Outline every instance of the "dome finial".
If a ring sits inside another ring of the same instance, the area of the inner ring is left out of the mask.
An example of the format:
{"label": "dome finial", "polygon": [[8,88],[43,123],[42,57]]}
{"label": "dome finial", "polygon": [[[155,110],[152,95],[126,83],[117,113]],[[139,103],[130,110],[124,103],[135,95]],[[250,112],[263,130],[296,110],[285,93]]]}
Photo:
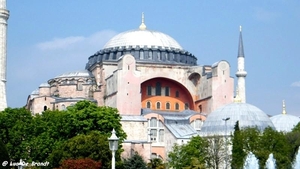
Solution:
{"label": "dome finial", "polygon": [[144,23],[144,12],[142,12],[142,22],[140,26],[139,27],[140,30],[145,30],[146,29],[146,25]]}
{"label": "dome finial", "polygon": [[285,109],[286,105],[285,107],[285,101],[283,99],[283,107],[282,114],[286,114],[286,107]]}
{"label": "dome finial", "polygon": [[234,103],[241,103],[242,100],[241,99],[239,95],[239,91],[237,87],[236,91],[236,95],[234,99]]}

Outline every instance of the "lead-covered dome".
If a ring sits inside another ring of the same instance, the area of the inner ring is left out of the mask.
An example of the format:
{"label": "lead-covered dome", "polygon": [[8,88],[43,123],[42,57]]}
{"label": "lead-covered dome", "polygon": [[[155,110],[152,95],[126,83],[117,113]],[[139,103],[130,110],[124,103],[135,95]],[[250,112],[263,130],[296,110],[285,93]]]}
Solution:
{"label": "lead-covered dome", "polygon": [[131,47],[134,48],[138,46],[140,47],[155,48],[161,47],[163,49],[169,49],[173,48],[175,49],[184,50],[183,49],[178,42],[168,35],[161,32],[148,30],[146,28],[145,30],[139,29],[134,29],[136,30],[132,30],[124,32],[123,32],[115,36],[107,42],[103,49],[112,48],[123,46],[127,48]]}
{"label": "lead-covered dome", "polygon": [[300,122],[300,118],[299,117],[287,114],[285,108],[285,104],[283,101],[283,109],[282,114],[277,115],[273,116],[270,118],[275,127],[277,131],[284,132],[288,132],[292,131],[293,128]]}
{"label": "lead-covered dome", "polygon": [[177,41],[170,36],[164,33],[157,31],[150,30],[146,29],[146,26],[143,21],[139,29],[136,29],[123,32],[117,35],[108,41],[104,47],[93,55],[89,57],[89,60],[85,68],[91,71],[95,65],[100,64],[104,62],[117,62],[121,56],[127,54],[131,54],[135,59],[137,63],[162,64],[182,65],[186,65],[190,66],[197,65],[197,58],[189,52],[184,50]]}
{"label": "lead-covered dome", "polygon": [[[244,103],[231,103],[220,108],[208,115],[207,119],[205,120],[200,133],[201,136],[223,136],[232,134],[234,131],[234,127],[237,121],[239,121],[239,124],[240,128],[253,127],[255,127],[262,131],[263,130],[267,127],[271,127],[275,129],[273,124],[270,119],[263,111],[256,107],[250,104]],[[226,120],[226,125],[225,123]]]}

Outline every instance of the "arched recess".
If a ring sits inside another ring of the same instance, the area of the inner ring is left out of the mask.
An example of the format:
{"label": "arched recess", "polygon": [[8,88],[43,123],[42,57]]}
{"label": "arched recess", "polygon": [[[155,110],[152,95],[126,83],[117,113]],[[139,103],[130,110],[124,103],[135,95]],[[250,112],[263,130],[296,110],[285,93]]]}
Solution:
{"label": "arched recess", "polygon": [[188,78],[196,87],[198,85],[201,77],[199,73],[195,72],[191,74],[190,74]]}
{"label": "arched recess", "polygon": [[[160,102],[161,104],[160,110],[165,111],[181,111],[185,110],[185,105],[189,105],[189,109],[194,110],[194,103],[192,95],[190,93],[186,87],[180,83],[174,80],[167,78],[158,77],[156,78],[149,79],[141,83],[142,104],[142,108],[147,108],[147,102],[151,100],[151,103],[155,103]],[[179,105],[179,110],[176,110],[176,103],[180,104]],[[167,109],[166,103],[169,103],[170,107],[171,108]],[[157,87],[159,87],[159,90],[157,90]],[[153,105],[152,108],[154,108]]]}

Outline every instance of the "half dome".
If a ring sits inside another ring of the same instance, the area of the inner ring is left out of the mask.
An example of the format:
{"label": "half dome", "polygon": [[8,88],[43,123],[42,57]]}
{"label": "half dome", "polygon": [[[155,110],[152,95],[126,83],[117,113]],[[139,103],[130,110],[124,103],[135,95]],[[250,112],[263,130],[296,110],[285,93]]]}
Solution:
{"label": "half dome", "polygon": [[[200,133],[201,136],[223,136],[232,134],[234,131],[234,127],[237,121],[239,121],[239,124],[240,128],[255,127],[262,131],[263,130],[268,127],[271,127],[275,129],[273,124],[270,119],[263,111],[256,107],[250,104],[244,103],[231,103],[220,108],[208,115],[207,119],[205,120]],[[230,119],[226,121],[226,125],[225,123],[225,119],[229,119],[228,118]]]}
{"label": "half dome", "polygon": [[160,47],[163,49],[169,49],[173,48],[175,49],[184,50],[183,49],[178,42],[168,35],[161,32],[155,31],[147,30],[135,29],[137,30],[132,30],[120,33],[108,41],[104,47],[104,49],[109,48],[113,48],[123,46],[127,48],[130,47],[134,48],[138,46],[142,48],[144,47],[151,48],[151,47],[156,48]]}

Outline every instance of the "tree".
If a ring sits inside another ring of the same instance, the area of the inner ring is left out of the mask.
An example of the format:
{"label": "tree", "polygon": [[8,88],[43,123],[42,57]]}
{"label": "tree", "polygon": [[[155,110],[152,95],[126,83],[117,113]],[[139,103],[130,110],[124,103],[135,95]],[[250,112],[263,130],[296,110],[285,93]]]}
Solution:
{"label": "tree", "polygon": [[97,169],[101,168],[101,163],[88,158],[83,158],[85,159],[68,159],[63,161],[61,166],[57,169]]}
{"label": "tree", "polygon": [[131,158],[125,159],[124,160],[123,165],[125,169],[147,169],[147,165],[146,163],[140,155],[136,152],[135,153]]}
{"label": "tree", "polygon": [[109,149],[108,140],[106,136],[99,133],[100,132],[93,131],[86,135],[82,134],[81,134],[70,139],[63,144],[62,147],[55,149],[51,155],[50,156],[49,161],[52,165],[52,167],[58,167],[60,163],[64,160],[69,159],[77,159],[88,158],[96,161],[100,161],[103,169],[109,169],[111,164],[111,152]]}
{"label": "tree", "polygon": [[24,108],[6,108],[4,111],[0,112],[0,140],[2,140],[6,147],[11,159],[18,161],[20,158],[25,159],[30,159],[30,153],[29,144],[30,140],[32,137],[32,131],[34,126],[30,123],[32,123],[32,117],[30,112]]}
{"label": "tree", "polygon": [[[6,148],[2,141],[0,141],[0,160],[1,164],[0,165],[0,169],[9,169],[10,167],[9,168],[9,163],[10,159]],[[5,165],[5,160],[7,163],[7,165]]]}
{"label": "tree", "polygon": [[268,158],[269,154],[273,153],[274,157],[276,160],[276,164],[277,168],[291,168],[291,159],[289,158],[291,150],[291,145],[287,144],[288,142],[286,138],[282,132],[278,132],[270,127],[267,127],[264,131],[262,135],[259,140],[259,145],[260,149],[258,149],[257,154],[256,154],[259,160],[261,166],[264,166],[265,163]]}
{"label": "tree", "polygon": [[205,164],[208,156],[208,144],[207,140],[204,139],[199,136],[195,136],[197,137],[192,137],[190,141],[185,145],[180,146],[178,145],[174,145],[173,147],[173,151],[170,152],[168,156],[169,158],[169,165],[175,169],[181,169],[185,167],[189,167],[193,166],[193,162],[197,161],[197,163],[201,164]]}
{"label": "tree", "polygon": [[234,169],[241,169],[243,166],[245,158],[247,155],[247,154],[244,150],[243,146],[244,142],[244,140],[241,133],[239,126],[239,121],[237,121],[234,127],[234,132],[232,142],[232,155],[231,168]]}
{"label": "tree", "polygon": [[163,163],[163,161],[159,158],[153,158],[155,159],[150,159],[150,161],[147,165],[149,169],[165,169],[166,168]]}
{"label": "tree", "polygon": [[224,142],[226,141],[224,137],[216,136],[212,137],[207,139],[208,143],[208,154],[207,163],[208,167],[209,167],[213,168],[218,169],[221,164],[226,160],[229,160],[228,155],[226,152],[225,146],[227,146],[228,145]]}

